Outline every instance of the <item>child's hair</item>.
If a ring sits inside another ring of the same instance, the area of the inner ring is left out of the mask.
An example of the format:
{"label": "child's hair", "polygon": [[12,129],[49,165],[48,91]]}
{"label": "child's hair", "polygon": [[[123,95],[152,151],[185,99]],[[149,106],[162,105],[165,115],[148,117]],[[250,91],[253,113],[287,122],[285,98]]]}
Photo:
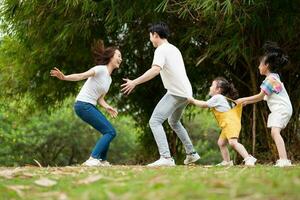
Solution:
{"label": "child's hair", "polygon": [[220,88],[221,90],[221,94],[232,99],[237,99],[239,95],[238,96],[238,92],[237,90],[232,83],[231,83],[226,79],[223,77],[218,77],[213,80],[217,82],[217,88]]}
{"label": "child's hair", "polygon": [[267,41],[263,46],[264,52],[264,56],[261,58],[264,59],[264,64],[269,64],[269,69],[271,72],[276,71],[284,66],[288,63],[288,56],[284,54],[283,50],[278,46],[276,42]]}
{"label": "child's hair", "polygon": [[147,30],[153,34],[155,31],[158,34],[161,39],[167,39],[169,35],[169,29],[166,23],[162,22],[157,22],[159,23],[154,23],[149,25],[149,29]]}
{"label": "child's hair", "polygon": [[116,50],[120,50],[116,47],[111,47],[105,48],[104,45],[103,40],[95,40],[93,44],[91,49],[92,51],[94,62],[97,65],[107,65],[110,61],[110,60],[114,55]]}

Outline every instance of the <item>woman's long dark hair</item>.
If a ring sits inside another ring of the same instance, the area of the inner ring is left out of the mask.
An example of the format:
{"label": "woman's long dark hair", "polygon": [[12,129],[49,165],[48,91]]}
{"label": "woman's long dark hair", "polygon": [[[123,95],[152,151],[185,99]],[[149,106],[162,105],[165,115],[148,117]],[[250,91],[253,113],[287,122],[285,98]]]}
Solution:
{"label": "woman's long dark hair", "polygon": [[91,49],[92,51],[94,62],[97,65],[107,65],[110,61],[111,59],[114,55],[116,50],[120,50],[116,47],[111,47],[105,48],[104,45],[103,40],[95,40]]}
{"label": "woman's long dark hair", "polygon": [[218,77],[213,80],[217,82],[217,87],[221,89],[221,94],[229,98],[233,99],[233,100],[238,98],[239,94],[238,96],[238,92],[237,90],[232,83],[231,83],[226,79],[223,77]]}
{"label": "woman's long dark hair", "polygon": [[264,44],[263,48],[264,50],[264,55],[262,59],[264,59],[264,64],[269,64],[269,69],[271,72],[276,71],[284,66],[288,63],[288,57],[279,46],[274,42],[268,41]]}

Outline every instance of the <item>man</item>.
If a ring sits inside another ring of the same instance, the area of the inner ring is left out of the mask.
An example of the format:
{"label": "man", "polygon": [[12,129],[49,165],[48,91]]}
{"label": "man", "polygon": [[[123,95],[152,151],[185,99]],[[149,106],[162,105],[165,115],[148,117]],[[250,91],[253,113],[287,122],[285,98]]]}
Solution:
{"label": "man", "polygon": [[194,150],[192,143],[186,130],[183,126],[180,121],[183,112],[188,103],[188,99],[186,98],[192,97],[192,88],[187,76],[181,52],[173,45],[168,42],[167,38],[169,34],[168,26],[165,23],[161,22],[152,25],[149,29],[150,35],[150,40],[156,49],[154,55],[152,67],[141,76],[133,80],[123,79],[126,83],[121,85],[122,89],[121,91],[125,94],[130,94],[134,88],[138,85],[148,81],[160,74],[164,86],[167,90],[167,92],[159,102],[153,112],[149,123],[159,150],[160,155],[160,159],[148,165],[149,166],[175,166],[175,163],[171,156],[165,132],[162,125],[167,118],[170,126],[175,132],[182,142],[184,146],[187,155],[184,164],[189,164],[197,161],[200,157]]}

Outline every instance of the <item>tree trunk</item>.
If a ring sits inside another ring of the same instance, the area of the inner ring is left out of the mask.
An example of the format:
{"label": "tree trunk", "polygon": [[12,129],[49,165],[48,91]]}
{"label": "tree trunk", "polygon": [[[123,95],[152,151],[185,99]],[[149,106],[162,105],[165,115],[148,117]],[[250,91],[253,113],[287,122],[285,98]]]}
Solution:
{"label": "tree trunk", "polygon": [[256,139],[256,108],[257,108],[256,104],[254,104],[253,109],[253,116],[252,114],[253,118],[252,131],[252,154],[254,157],[255,153]]}
{"label": "tree trunk", "polygon": [[[252,118],[252,152],[253,156],[255,154],[256,138],[256,119],[257,111],[256,113],[257,107],[257,105],[255,104],[253,105]],[[252,95],[258,94],[257,93],[257,78],[255,73],[252,69],[251,66],[248,66],[250,73],[250,77],[252,89]]]}

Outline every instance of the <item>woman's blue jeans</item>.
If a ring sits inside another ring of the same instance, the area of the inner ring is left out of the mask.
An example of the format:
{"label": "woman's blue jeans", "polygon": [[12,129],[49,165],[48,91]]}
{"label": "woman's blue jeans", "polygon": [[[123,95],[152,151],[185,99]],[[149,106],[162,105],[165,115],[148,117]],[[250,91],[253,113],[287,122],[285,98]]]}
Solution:
{"label": "woman's blue jeans", "polygon": [[110,143],[116,135],[116,132],[114,128],[111,124],[101,112],[92,104],[84,102],[79,101],[75,101],[74,109],[77,115],[84,121],[89,124],[103,135],[97,142],[91,154],[92,157],[95,158],[105,160],[107,159],[107,154],[109,147]]}

